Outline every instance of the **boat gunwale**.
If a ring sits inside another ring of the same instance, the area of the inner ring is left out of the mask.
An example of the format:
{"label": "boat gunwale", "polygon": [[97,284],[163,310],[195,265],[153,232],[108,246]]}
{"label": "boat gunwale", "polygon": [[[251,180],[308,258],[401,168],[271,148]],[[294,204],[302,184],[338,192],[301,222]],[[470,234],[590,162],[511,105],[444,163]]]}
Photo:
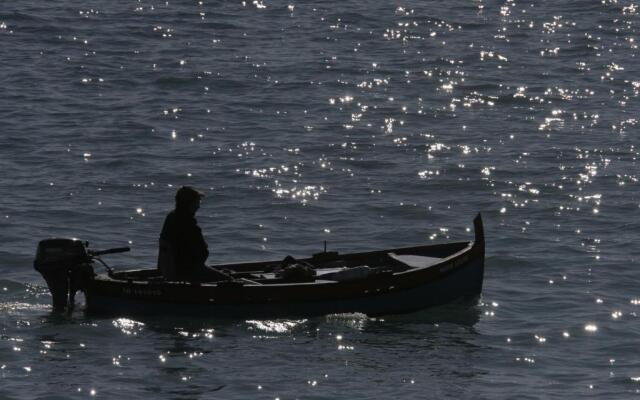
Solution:
{"label": "boat gunwale", "polygon": [[[400,277],[430,269],[434,269],[465,253],[471,252],[476,244],[476,241],[462,241],[439,244],[411,246],[381,250],[352,253],[337,254],[337,258],[346,256],[354,258],[359,257],[373,257],[377,255],[384,255],[390,253],[398,253],[398,255],[407,255],[411,253],[403,253],[417,249],[438,246],[452,246],[466,244],[465,247],[445,257],[440,259],[437,263],[422,267],[415,267],[402,271],[393,272],[391,275]],[[122,283],[142,285],[158,284],[176,287],[192,286],[209,288],[220,287],[219,282],[164,281],[166,280],[153,281],[146,279],[114,278],[103,273],[95,276],[92,281],[116,283]],[[353,283],[351,282],[341,282],[333,280],[320,280],[305,282],[292,282],[270,283],[264,284],[258,283],[242,282],[241,287],[284,287],[297,286],[320,285],[343,283]],[[280,263],[280,261],[266,261],[262,262],[244,262],[236,264],[221,264],[211,265],[211,267],[218,268],[229,268],[232,266],[241,266],[257,264],[267,265]],[[154,271],[154,269],[136,269],[119,271],[118,273],[132,272],[137,271]],[[312,260],[310,258],[298,259],[304,261]]]}

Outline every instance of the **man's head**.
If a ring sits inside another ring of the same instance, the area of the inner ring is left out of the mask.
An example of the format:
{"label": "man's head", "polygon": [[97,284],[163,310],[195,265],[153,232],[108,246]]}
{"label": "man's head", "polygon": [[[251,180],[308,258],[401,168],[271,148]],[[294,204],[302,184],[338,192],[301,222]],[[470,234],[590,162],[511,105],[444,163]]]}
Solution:
{"label": "man's head", "polygon": [[176,201],[176,208],[186,210],[194,214],[199,209],[200,203],[201,198],[205,195],[190,186],[182,186],[177,192],[175,197]]}

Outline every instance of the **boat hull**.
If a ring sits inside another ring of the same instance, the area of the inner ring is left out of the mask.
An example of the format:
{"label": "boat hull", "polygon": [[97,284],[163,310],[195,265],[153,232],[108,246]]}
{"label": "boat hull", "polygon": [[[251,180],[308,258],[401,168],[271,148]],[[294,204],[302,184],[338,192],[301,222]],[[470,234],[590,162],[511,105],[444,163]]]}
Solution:
{"label": "boat hull", "polygon": [[[240,278],[233,281],[212,283],[174,282],[164,280],[157,270],[133,270],[93,277],[85,288],[87,312],[125,316],[146,315],[196,315],[205,317],[270,318],[352,313],[361,313],[374,316],[407,313],[445,304],[461,299],[475,299],[481,294],[484,274],[485,241],[481,218],[479,214],[474,220],[475,240],[471,242],[461,242],[418,246],[349,254],[325,253],[303,260],[320,270],[338,262],[349,271],[357,266],[374,272],[363,278],[349,280],[339,279],[334,275],[319,275],[311,282],[286,282],[281,279],[264,278],[279,265],[278,261],[222,265],[216,267],[231,271]],[[244,276],[255,277],[248,280]]]}
{"label": "boat hull", "polygon": [[96,280],[87,293],[87,311],[121,315],[157,315],[161,314],[192,315],[207,317],[240,317],[244,318],[309,316],[342,313],[361,313],[373,316],[406,313],[452,302],[456,300],[477,298],[481,294],[484,271],[484,245],[470,244],[467,250],[438,265],[422,271],[413,271],[385,276],[364,282],[340,283],[307,283],[257,286],[249,285],[233,285],[223,286],[212,284],[151,284],[147,282],[136,282],[116,283],[106,280]]}
{"label": "boat hull", "polygon": [[458,300],[471,300],[479,296],[482,288],[483,260],[475,260],[466,267],[456,271],[437,281],[429,282],[407,290],[390,290],[374,295],[323,301],[306,301],[279,303],[256,303],[240,302],[235,304],[187,303],[166,302],[96,293],[87,296],[88,311],[103,314],[134,315],[153,315],[168,314],[231,318],[239,317],[246,318],[269,318],[307,316],[347,313],[360,313],[373,316],[407,313],[449,303]]}

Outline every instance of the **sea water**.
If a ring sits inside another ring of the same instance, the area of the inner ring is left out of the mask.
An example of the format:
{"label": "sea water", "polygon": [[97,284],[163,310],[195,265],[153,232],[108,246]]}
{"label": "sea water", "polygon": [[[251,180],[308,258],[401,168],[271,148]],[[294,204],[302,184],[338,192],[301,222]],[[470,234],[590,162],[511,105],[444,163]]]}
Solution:
{"label": "sea water", "polygon": [[[131,399],[386,399],[631,398],[640,392],[640,249],[640,195],[638,182],[640,61],[638,57],[640,5],[632,0],[496,1],[369,1],[53,0],[0,1],[0,399],[126,398]],[[48,291],[32,264],[37,241],[50,237],[77,237],[97,248],[131,246],[131,253],[106,258],[115,268],[154,267],[160,226],[180,185],[191,185],[207,193],[197,218],[211,249],[211,263],[302,257],[324,249],[343,252],[472,239],[472,218],[480,211],[485,219],[487,254],[483,295],[472,309],[456,306],[393,317],[373,318],[355,314],[291,320],[234,320],[186,319],[174,315],[152,318],[91,318],[80,310],[67,317],[52,315]]]}

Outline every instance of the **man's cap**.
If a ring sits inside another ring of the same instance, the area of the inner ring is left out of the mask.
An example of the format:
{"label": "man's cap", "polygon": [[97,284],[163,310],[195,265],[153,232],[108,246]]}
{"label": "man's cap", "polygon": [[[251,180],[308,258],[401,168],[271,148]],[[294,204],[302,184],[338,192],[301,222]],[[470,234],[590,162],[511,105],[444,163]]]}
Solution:
{"label": "man's cap", "polygon": [[176,203],[188,203],[194,200],[199,199],[205,196],[205,195],[197,190],[190,186],[183,186],[176,192]]}

